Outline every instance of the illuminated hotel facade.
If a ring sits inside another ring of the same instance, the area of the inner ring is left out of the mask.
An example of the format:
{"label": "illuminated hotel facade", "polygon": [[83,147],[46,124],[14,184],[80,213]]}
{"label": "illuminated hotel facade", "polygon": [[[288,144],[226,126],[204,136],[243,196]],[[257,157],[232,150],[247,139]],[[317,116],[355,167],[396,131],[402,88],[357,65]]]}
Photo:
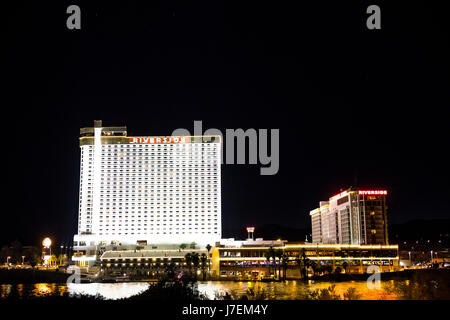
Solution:
{"label": "illuminated hotel facade", "polygon": [[355,190],[349,189],[329,198],[329,201],[322,201],[319,208],[310,211],[312,226],[312,243],[335,244],[375,244],[388,245],[387,219],[386,190]]}
{"label": "illuminated hotel facade", "polygon": [[128,137],[126,127],[103,127],[101,121],[94,121],[94,127],[80,128],[80,141],[81,155],[78,232],[74,237],[74,249],[85,254],[82,259],[94,260],[99,248],[109,245],[139,245],[187,243],[195,242],[200,245],[213,244],[221,239],[221,177],[220,164],[221,136],[204,136]]}
{"label": "illuminated hotel facade", "polygon": [[[137,250],[118,251],[108,250],[101,257],[101,273],[103,278],[112,278],[126,274],[138,279],[154,278],[165,273],[167,266],[171,265],[176,272],[188,267],[185,257],[186,253],[193,252],[209,254],[210,260],[209,274],[212,279],[256,280],[268,277],[272,274],[276,277],[282,275],[288,279],[298,279],[303,278],[300,271],[303,261],[307,261],[309,274],[314,268],[317,275],[333,273],[365,274],[370,266],[375,265],[379,267],[380,272],[390,272],[400,270],[399,264],[398,245],[355,245],[291,243],[277,240],[249,239],[242,241],[236,241],[232,239],[224,239],[212,248],[210,253],[204,249],[190,250]],[[272,249],[283,253],[282,257],[267,258],[267,253]]]}

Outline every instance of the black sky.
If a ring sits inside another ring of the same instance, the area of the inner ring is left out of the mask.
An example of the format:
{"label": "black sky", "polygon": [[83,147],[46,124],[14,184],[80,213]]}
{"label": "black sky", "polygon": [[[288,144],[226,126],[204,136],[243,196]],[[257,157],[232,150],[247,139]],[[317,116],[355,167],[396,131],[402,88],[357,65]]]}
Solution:
{"label": "black sky", "polygon": [[[102,119],[105,125],[127,125],[129,135],[170,135],[175,128],[193,129],[193,120],[202,120],[204,128],[269,128],[280,128],[280,172],[274,176],[260,176],[257,165],[228,165],[223,167],[222,205],[224,237],[234,237],[233,232],[249,224],[256,225],[274,223],[301,228],[310,227],[308,212],[330,196],[352,185],[389,190],[389,222],[400,223],[419,218],[428,219],[449,217],[448,201],[450,194],[448,161],[449,137],[449,48],[448,19],[438,2],[377,2],[382,11],[382,29],[373,31],[366,29],[366,7],[373,2],[337,2],[313,1],[296,6],[285,2],[206,1],[133,2],[51,1],[44,3],[22,2],[2,13],[7,24],[2,41],[2,74],[6,84],[2,96],[3,158],[6,159],[0,244],[17,239],[29,244],[48,234],[67,244],[76,231],[79,171],[78,128],[92,125],[93,119]],[[77,3],[82,9],[82,30],[76,31],[66,29],[66,7]]]}

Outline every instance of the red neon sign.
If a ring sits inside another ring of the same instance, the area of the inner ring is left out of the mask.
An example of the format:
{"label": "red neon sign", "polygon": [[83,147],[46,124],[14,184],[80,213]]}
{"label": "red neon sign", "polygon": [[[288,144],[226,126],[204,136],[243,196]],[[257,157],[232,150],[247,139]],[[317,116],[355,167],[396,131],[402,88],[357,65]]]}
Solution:
{"label": "red neon sign", "polygon": [[387,191],[385,190],[363,190],[365,191],[360,190],[359,193],[361,195],[387,195]]}
{"label": "red neon sign", "polygon": [[132,144],[171,144],[188,143],[189,141],[189,137],[183,136],[166,136],[164,137],[129,137],[129,143]]}

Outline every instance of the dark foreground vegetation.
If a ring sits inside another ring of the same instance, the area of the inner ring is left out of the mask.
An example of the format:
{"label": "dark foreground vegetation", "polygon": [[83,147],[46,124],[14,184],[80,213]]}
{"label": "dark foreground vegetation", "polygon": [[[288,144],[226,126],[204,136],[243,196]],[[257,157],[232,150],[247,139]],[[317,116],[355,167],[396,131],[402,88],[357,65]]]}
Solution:
{"label": "dark foreground vegetation", "polygon": [[[438,270],[405,270],[404,281],[399,281],[394,284],[392,283],[388,284],[386,289],[390,292],[394,293],[402,299],[409,300],[450,300],[450,269],[442,269]],[[418,272],[411,272],[416,271]]]}

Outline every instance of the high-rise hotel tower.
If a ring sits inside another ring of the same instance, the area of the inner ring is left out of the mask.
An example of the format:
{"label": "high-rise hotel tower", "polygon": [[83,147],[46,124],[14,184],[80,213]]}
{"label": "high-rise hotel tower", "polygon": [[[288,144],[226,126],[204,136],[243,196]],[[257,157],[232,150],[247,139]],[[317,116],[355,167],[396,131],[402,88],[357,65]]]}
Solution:
{"label": "high-rise hotel tower", "polygon": [[167,243],[184,243],[213,244],[221,239],[221,177],[220,164],[221,136],[128,137],[126,127],[103,127],[101,121],[94,121],[94,127],[80,129],[81,162],[78,233],[74,237],[74,248],[80,250],[113,244],[145,245]]}
{"label": "high-rise hotel tower", "polygon": [[329,201],[321,201],[319,208],[310,211],[312,226],[312,243],[337,244],[375,244],[388,245],[387,219],[386,190],[355,190],[349,189],[329,198]]}

